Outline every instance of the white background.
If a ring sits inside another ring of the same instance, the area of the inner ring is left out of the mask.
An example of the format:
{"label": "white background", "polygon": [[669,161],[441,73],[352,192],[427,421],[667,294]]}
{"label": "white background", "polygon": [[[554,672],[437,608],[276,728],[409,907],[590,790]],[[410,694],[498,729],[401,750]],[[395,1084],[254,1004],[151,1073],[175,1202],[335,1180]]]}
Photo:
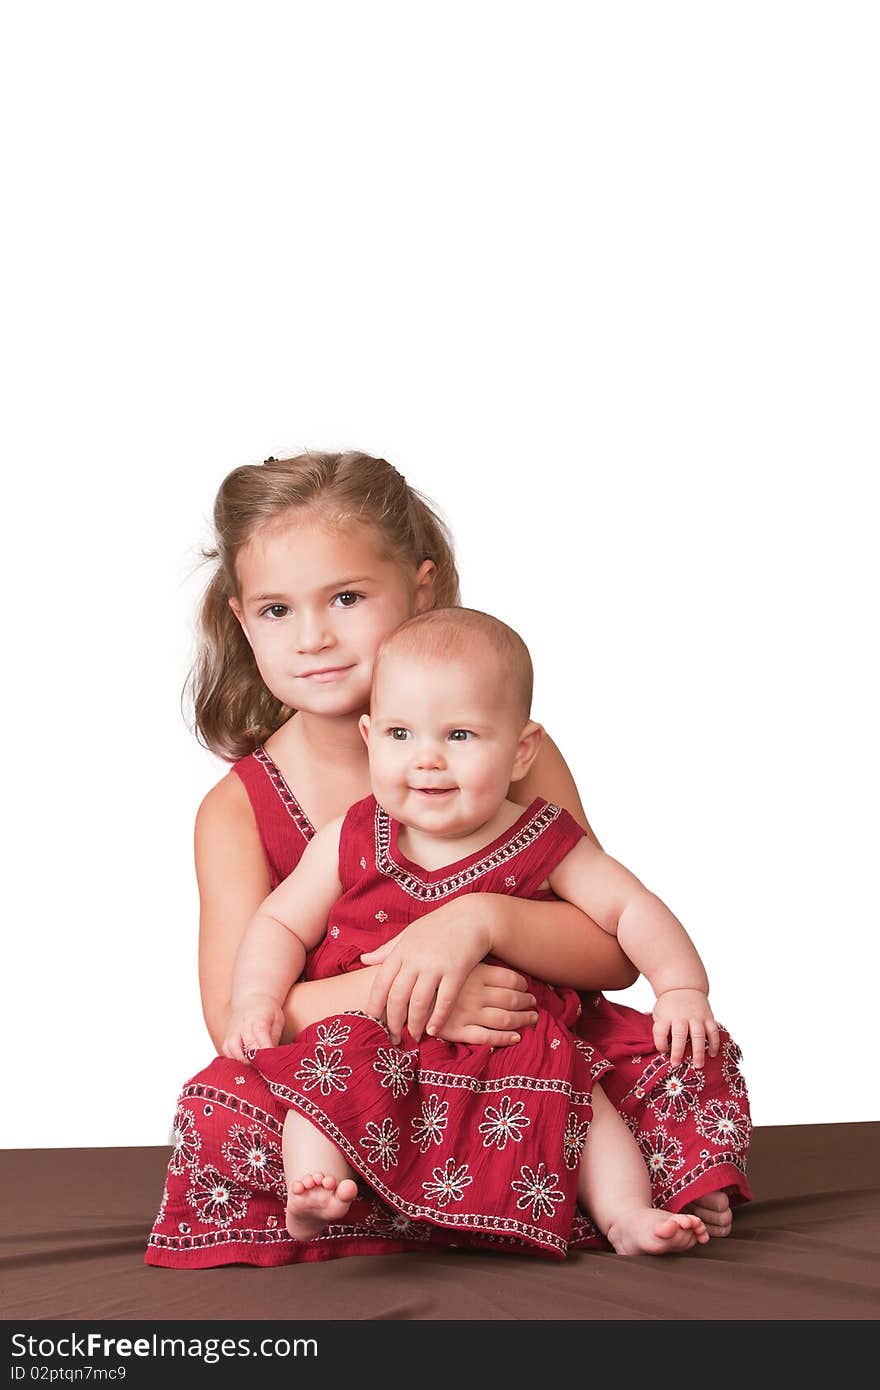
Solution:
{"label": "white background", "polygon": [[[741,1043],[757,1125],[876,1119],[877,833],[876,480],[878,444],[878,16],[873,4],[682,3],[162,4],[31,4],[7,21],[1,84],[5,132],[4,455],[5,794],[4,1146],[163,1144],[180,1083],[212,1056],[198,1007],[192,825],[199,799],[226,769],[187,732],[179,708],[201,578],[194,570],[217,486],[232,466],[310,447],[382,452],[443,509],[457,535],[466,603],[499,613],[530,642],[538,674],[535,711],[565,751],[599,840],[670,904],[703,951],[716,1014]],[[626,998],[649,1008],[644,983]]]}

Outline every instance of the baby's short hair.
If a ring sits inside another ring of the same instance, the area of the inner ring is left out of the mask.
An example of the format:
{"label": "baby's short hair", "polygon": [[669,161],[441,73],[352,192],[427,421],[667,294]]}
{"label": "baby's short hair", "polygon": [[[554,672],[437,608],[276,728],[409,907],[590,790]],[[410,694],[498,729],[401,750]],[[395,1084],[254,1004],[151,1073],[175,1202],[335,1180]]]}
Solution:
{"label": "baby's short hair", "polygon": [[480,660],[480,648],[489,650],[497,657],[506,689],[515,701],[517,714],[525,725],[530,716],[533,687],[533,667],[528,648],[518,633],[498,619],[480,611],[457,606],[433,609],[406,621],[385,639],[379,648],[373,674],[374,689],[384,659],[393,654],[410,654],[438,660],[460,657]]}

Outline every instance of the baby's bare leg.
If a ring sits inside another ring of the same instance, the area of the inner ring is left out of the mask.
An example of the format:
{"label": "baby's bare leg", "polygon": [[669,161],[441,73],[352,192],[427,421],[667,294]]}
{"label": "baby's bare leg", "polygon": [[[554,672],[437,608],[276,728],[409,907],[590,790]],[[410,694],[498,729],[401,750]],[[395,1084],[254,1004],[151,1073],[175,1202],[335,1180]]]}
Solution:
{"label": "baby's bare leg", "polygon": [[289,1110],[285,1120],[282,1139],[282,1153],[288,1197],[287,1201],[286,1224],[289,1234],[299,1241],[311,1240],[330,1223],[342,1219],[347,1213],[357,1191],[353,1172],[333,1143],[307,1119],[294,1110]]}
{"label": "baby's bare leg", "polygon": [[581,1160],[578,1187],[579,1200],[617,1252],[624,1255],[645,1253],[660,1254],[683,1251],[710,1239],[701,1218],[689,1213],[670,1213],[652,1208],[650,1183],[646,1166],[634,1137],[599,1085],[593,1085],[593,1117]]}

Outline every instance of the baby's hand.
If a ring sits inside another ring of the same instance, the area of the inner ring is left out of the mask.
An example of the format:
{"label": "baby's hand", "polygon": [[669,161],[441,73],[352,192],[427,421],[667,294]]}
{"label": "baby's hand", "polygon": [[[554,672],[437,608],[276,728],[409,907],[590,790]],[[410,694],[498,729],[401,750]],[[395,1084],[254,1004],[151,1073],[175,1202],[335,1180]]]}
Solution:
{"label": "baby's hand", "polygon": [[402,1028],[406,1023],[414,1040],[418,1041],[425,1030],[434,1035],[440,1031],[454,1004],[465,980],[473,968],[491,950],[491,940],[487,926],[478,916],[462,911],[462,899],[411,923],[391,941],[375,951],[362,954],[361,961],[368,965],[379,964],[380,968],[372,984],[366,1012],[376,1018],[384,1017],[393,1042],[399,1042]]}
{"label": "baby's hand", "polygon": [[683,1059],[687,1040],[690,1035],[694,1067],[701,1069],[704,1063],[707,1044],[710,1056],[717,1056],[720,1044],[720,1035],[706,994],[697,989],[673,989],[661,993],[656,1000],[653,1012],[654,1023],[653,1042],[658,1051],[665,1052],[671,1028],[672,1041],[670,1061],[672,1066],[677,1066]]}
{"label": "baby's hand", "polygon": [[284,1020],[281,1009],[274,999],[266,995],[252,995],[237,1003],[228,1022],[221,1052],[223,1056],[245,1062],[249,1060],[247,1052],[252,1049],[276,1046],[281,1038]]}

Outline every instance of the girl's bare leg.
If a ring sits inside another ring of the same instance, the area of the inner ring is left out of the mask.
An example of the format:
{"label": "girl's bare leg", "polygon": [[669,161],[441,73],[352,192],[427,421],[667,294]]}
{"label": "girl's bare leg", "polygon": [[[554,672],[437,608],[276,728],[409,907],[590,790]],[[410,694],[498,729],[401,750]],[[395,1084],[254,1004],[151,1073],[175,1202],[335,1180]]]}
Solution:
{"label": "girl's bare leg", "polygon": [[291,1109],[285,1119],[282,1140],[282,1153],[287,1192],[286,1226],[290,1235],[300,1241],[312,1240],[330,1223],[341,1219],[346,1215],[357,1192],[353,1172],[333,1143],[307,1119]]}
{"label": "girl's bare leg", "polygon": [[619,1255],[631,1255],[643,1253],[660,1254],[685,1251],[710,1239],[702,1219],[692,1213],[672,1213],[654,1208],[651,1203],[651,1187],[645,1163],[634,1138],[600,1086],[594,1085],[592,1094],[593,1116],[581,1159],[578,1186],[579,1200]]}

